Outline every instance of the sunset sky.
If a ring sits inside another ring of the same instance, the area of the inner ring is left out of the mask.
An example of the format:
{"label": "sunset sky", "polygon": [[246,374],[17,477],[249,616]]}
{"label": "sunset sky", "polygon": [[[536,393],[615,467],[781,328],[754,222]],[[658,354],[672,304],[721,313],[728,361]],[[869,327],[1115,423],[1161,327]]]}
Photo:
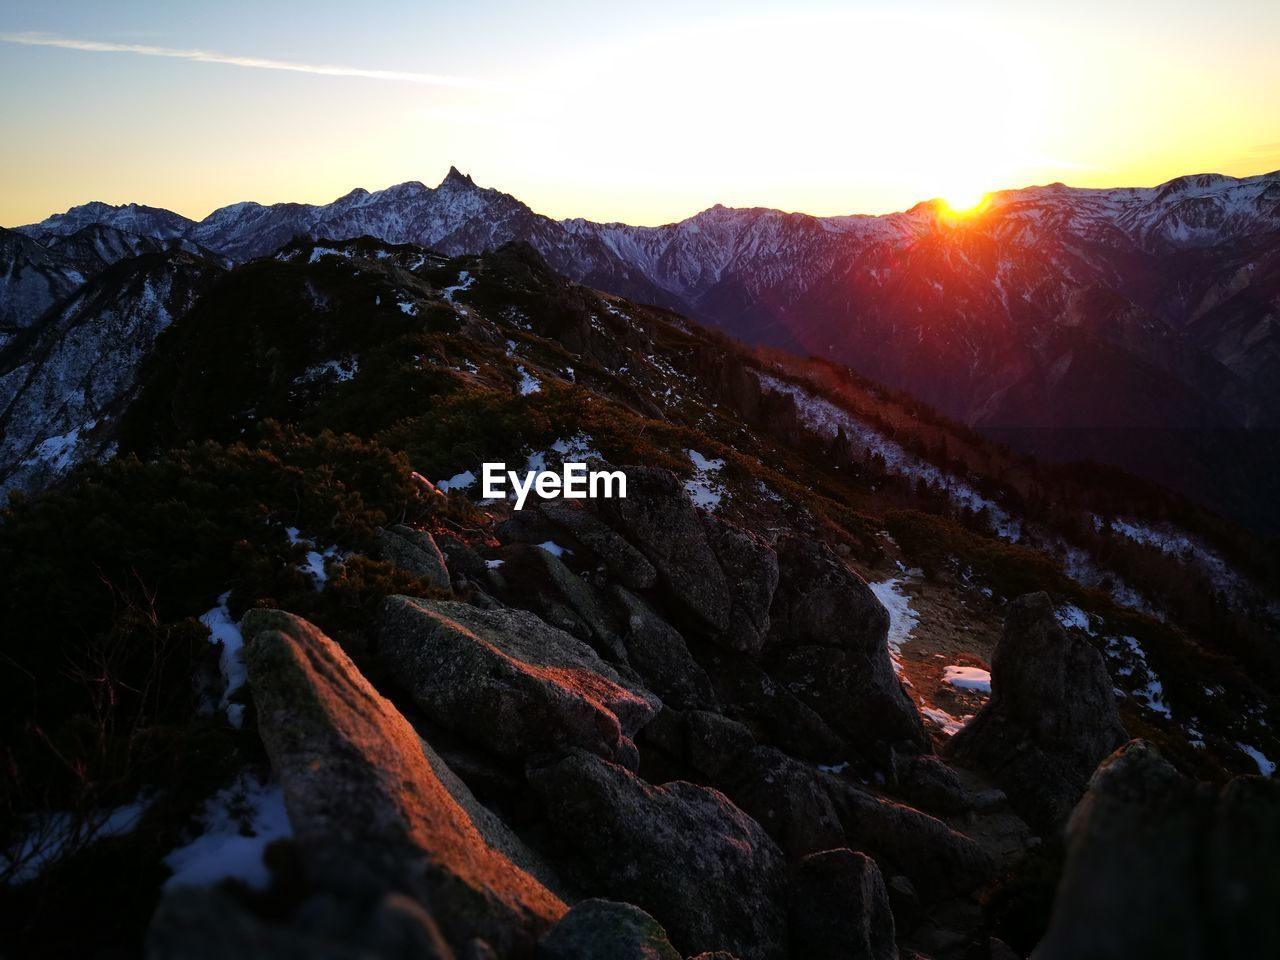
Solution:
{"label": "sunset sky", "polygon": [[238,200],[328,202],[357,185],[374,189],[410,179],[436,184],[451,164],[551,215],[653,224],[678,219],[718,202],[831,214],[898,210],[935,195],[962,200],[982,191],[1062,180],[1080,186],[1148,185],[1185,173],[1215,171],[1239,176],[1280,169],[1280,55],[1280,4],[1272,0],[1223,0],[1217,4],[1079,0],[1070,4],[924,2],[750,3],[647,2],[616,9],[593,3],[169,2],[0,3],[0,225],[19,225],[92,199],[156,204],[196,218]]}

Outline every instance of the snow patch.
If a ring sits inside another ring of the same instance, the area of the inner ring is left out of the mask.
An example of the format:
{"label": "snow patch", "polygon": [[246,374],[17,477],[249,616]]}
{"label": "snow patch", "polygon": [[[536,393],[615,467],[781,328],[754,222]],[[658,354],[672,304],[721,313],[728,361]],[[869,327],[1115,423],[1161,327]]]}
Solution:
{"label": "snow patch", "polygon": [[901,649],[904,644],[912,639],[912,632],[919,623],[919,617],[910,604],[910,598],[900,589],[904,580],[891,578],[887,580],[869,584],[871,590],[889,614],[890,622],[887,643],[895,671],[901,674]]}
{"label": "snow patch", "polygon": [[445,480],[440,481],[435,485],[442,491],[447,492],[451,490],[461,490],[466,489],[472,486],[477,482],[477,478],[473,472],[469,471],[465,471]]}
{"label": "snow patch", "polygon": [[944,670],[943,678],[945,682],[959,689],[973,691],[987,694],[991,694],[991,677],[989,672],[979,668],[955,665],[948,665]]}
{"label": "snow patch", "polygon": [[223,691],[218,707],[225,712],[230,723],[238,730],[243,724],[244,705],[231,702],[231,698],[247,681],[247,669],[243,661],[244,642],[240,626],[231,616],[228,606],[231,591],[227,591],[218,598],[218,604],[199,617],[199,621],[210,630],[210,642],[221,645],[219,668],[223,683]]}
{"label": "snow patch", "polygon": [[170,852],[164,861],[174,872],[164,885],[168,888],[187,886],[209,886],[228,879],[237,879],[256,889],[265,889],[270,878],[262,855],[270,843],[293,835],[284,800],[283,789],[277,784],[263,783],[244,775],[237,782],[220,791],[207,801],[201,816],[204,832],[189,843]]}
{"label": "snow patch", "polygon": [[724,494],[723,485],[716,476],[725,464],[724,458],[708,459],[692,448],[685,451],[693,463],[695,472],[693,477],[685,482],[684,487],[694,505],[713,512],[720,504]]}
{"label": "snow patch", "polygon": [[538,547],[554,556],[559,557],[569,554],[571,555],[573,551],[558,544],[553,541],[550,540],[537,544]]}

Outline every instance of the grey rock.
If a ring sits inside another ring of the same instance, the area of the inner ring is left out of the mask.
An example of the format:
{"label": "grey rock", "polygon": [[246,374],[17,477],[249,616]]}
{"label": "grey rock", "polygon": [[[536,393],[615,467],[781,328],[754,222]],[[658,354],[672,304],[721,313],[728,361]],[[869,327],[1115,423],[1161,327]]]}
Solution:
{"label": "grey rock", "polygon": [[627,688],[622,678],[586,644],[527,612],[507,609],[483,610],[461,603],[392,596],[381,606],[378,639],[379,653],[393,671],[393,681],[408,693],[418,708],[443,727],[506,756],[520,757],[577,746],[633,768],[639,759],[632,737],[660,708],[660,700],[646,691]]}
{"label": "grey rock", "polygon": [[659,695],[664,703],[678,709],[697,708],[716,708],[717,702],[711,682],[705,671],[692,657],[683,638],[677,630],[660,617],[642,600],[623,587],[615,586],[610,590],[625,618],[622,642],[628,661],[649,688]]}
{"label": "grey rock", "polygon": [[681,956],[670,943],[663,928],[653,917],[634,905],[600,899],[587,899],[579,902],[547,933],[539,944],[538,953],[539,960],[681,960]]}
{"label": "grey rock", "polygon": [[889,626],[889,615],[870,588],[845,562],[823,543],[797,535],[786,535],[775,544],[779,574],[770,612],[769,644],[774,645],[834,647],[869,654],[884,646]]}
{"label": "grey rock", "polygon": [[902,874],[909,878],[922,897],[936,899],[948,895],[970,895],[984,886],[993,875],[995,866],[990,856],[973,840],[939,820],[911,807],[875,796],[844,780],[821,773],[850,847],[872,854],[884,873],[891,875]]}
{"label": "grey rock", "polygon": [[259,731],[281,782],[294,833],[313,883],[343,903],[370,901],[398,892],[430,906],[454,947],[478,936],[512,953],[526,949],[567,907],[528,869],[537,859],[496,817],[488,816],[438,759],[426,751],[420,738],[401,714],[372,688],[339,646],[306,621],[279,611],[251,610],[243,620],[250,684],[258,711]]}
{"label": "grey rock", "polygon": [[700,517],[676,476],[668,471],[656,468],[632,466],[623,468],[628,478],[627,497],[600,501],[601,515],[626,536],[652,563],[667,591],[709,630],[722,634],[729,628],[731,603],[728,582],[707,539]]}
{"label": "grey rock", "polygon": [[1098,768],[1068,823],[1066,859],[1048,931],[1035,954],[1038,960],[1059,960],[1085,956],[1102,960],[1151,956],[1184,960],[1274,955],[1275,949],[1274,911],[1280,894],[1280,780],[1240,777],[1222,787],[1186,780],[1147,742],[1138,740],[1123,747]]}
{"label": "grey rock", "polygon": [[928,740],[917,710],[895,674],[887,645],[889,615],[864,581],[824,544],[794,535],[778,540],[779,579],[770,614],[769,645],[776,650],[773,674],[788,690],[815,710],[841,736],[868,751],[877,751],[881,744],[902,744],[918,750],[927,748]]}
{"label": "grey rock", "polygon": [[[163,895],[151,920],[145,943],[149,960],[225,960],[230,957],[246,960],[362,960],[370,955],[363,944],[338,941],[329,936],[321,936],[286,925],[271,925],[249,913],[227,895],[216,889],[180,887]],[[447,947],[442,944],[443,952],[422,953],[423,960],[453,960]]]}
{"label": "grey rock", "polygon": [[890,878],[886,884],[886,889],[895,923],[895,930],[902,932],[910,932],[923,917],[922,907],[919,896],[909,878],[902,875],[897,875]]}
{"label": "grey rock", "polygon": [[809,706],[795,696],[760,667],[752,658],[734,652],[717,650],[704,659],[718,699],[727,714],[749,725],[758,739],[775,745],[796,756],[820,762],[835,762],[849,756],[849,743],[838,734]]}
{"label": "grey rock", "polygon": [[917,806],[946,815],[963,814],[974,807],[974,801],[963,785],[958,775],[937,756],[928,755],[924,756],[908,756],[895,763],[896,793]]}
{"label": "grey rock", "polygon": [[748,960],[784,955],[787,922],[782,905],[785,882],[785,862],[781,852],[760,826],[717,791],[680,781],[652,787],[623,768],[580,751],[553,764],[528,770],[530,783],[543,800],[548,816],[563,840],[575,850],[584,870],[605,894],[637,904],[663,923],[673,944],[685,954],[724,948]]}
{"label": "grey rock", "polygon": [[885,886],[875,862],[865,855],[845,849],[835,849],[809,855],[800,860],[792,870],[789,913],[791,954],[809,960],[843,960],[853,956],[870,960],[897,960],[894,919]]}
{"label": "grey rock", "polygon": [[693,711],[664,720],[664,746],[758,821],[791,857],[847,845],[872,854],[883,868],[907,875],[930,894],[969,893],[982,886],[993,870],[993,863],[975,842],[923,812],[873,795],[847,781],[792,758],[773,748],[756,744],[747,727],[711,713]]}
{"label": "grey rock", "polygon": [[917,709],[903,689],[888,657],[887,648],[866,653],[821,646],[804,646],[780,650],[771,670],[778,683],[810,707],[836,732],[867,755],[878,759],[888,754],[887,747],[918,751],[928,748],[929,741]]}
{"label": "grey rock", "polygon": [[657,572],[653,565],[631,544],[590,511],[561,502],[549,502],[542,505],[542,512],[550,520],[566,530],[598,556],[614,579],[623,586],[633,589],[648,589],[657,583]]}
{"label": "grey rock", "polygon": [[748,532],[712,514],[703,512],[701,516],[708,540],[727,581],[731,600],[729,628],[716,637],[717,641],[730,649],[747,652],[763,649],[770,627],[770,608],[779,578],[778,559],[772,548]]}
{"label": "grey rock", "polygon": [[451,584],[448,566],[443,554],[429,532],[416,530],[401,523],[387,528],[378,528],[377,533],[378,542],[384,558],[405,570],[427,580],[440,589],[449,589]]}
{"label": "grey rock", "polygon": [[948,742],[945,752],[958,764],[971,767],[988,776],[1005,791],[1014,809],[1035,829],[1047,834],[1060,830],[1098,764],[1128,739],[1118,717],[1113,686],[1101,653],[1084,638],[1068,634],[1057,621],[1052,602],[1045,592],[1022,596],[1008,606],[1004,632],[992,656],[992,696],[971,721]]}
{"label": "grey rock", "polygon": [[[542,548],[524,548],[521,555],[538,567],[537,575],[529,578],[531,587],[525,589],[525,595],[533,594],[531,598],[538,612],[548,621],[560,626],[560,621],[551,619],[556,615],[570,624],[562,627],[590,643],[594,649],[615,663],[625,662],[626,658],[620,635],[621,624],[606,596],[567,567],[558,557]],[[516,567],[510,567],[513,574]]]}
{"label": "grey rock", "polygon": [[452,536],[442,536],[437,539],[437,543],[444,556],[449,570],[454,576],[463,575],[473,580],[484,579],[487,569],[486,562],[476,550],[466,543]]}
{"label": "grey rock", "polygon": [[845,833],[820,772],[773,748],[756,745],[746,727],[713,713],[693,710],[685,715],[689,764],[755,819],[791,858],[845,845]]}

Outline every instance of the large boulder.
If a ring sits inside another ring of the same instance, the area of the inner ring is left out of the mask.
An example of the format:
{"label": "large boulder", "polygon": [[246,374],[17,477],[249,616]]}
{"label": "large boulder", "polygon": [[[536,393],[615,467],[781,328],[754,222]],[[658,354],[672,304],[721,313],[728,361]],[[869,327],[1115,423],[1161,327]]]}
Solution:
{"label": "large boulder", "polygon": [[659,579],[668,592],[698,622],[713,633],[722,634],[729,629],[731,602],[729,586],[708,540],[700,517],[677,477],[664,469],[632,466],[624,468],[627,478],[627,497],[600,501],[601,514],[636,545],[658,571]]}
{"label": "large boulder", "polygon": [[290,820],[314,886],[343,904],[382,903],[389,893],[401,893],[428,907],[455,949],[479,937],[504,954],[527,954],[536,940],[566,909],[564,902],[535,875],[549,876],[534,856],[496,817],[484,810],[427,747],[404,717],[372,688],[339,646],[306,621],[278,611],[252,610],[243,619],[249,679],[257,709],[259,731],[283,787]]}
{"label": "large boulder", "polygon": [[773,748],[756,744],[747,728],[717,714],[693,710],[683,717],[686,731],[686,762],[764,827],[790,858],[845,845],[845,835],[821,772]]}
{"label": "large boulder", "polygon": [[889,662],[886,641],[890,616],[870,588],[838,555],[823,543],[796,534],[780,537],[776,545],[778,576],[769,617],[769,641],[770,645],[833,647],[868,655],[883,647],[885,662]]}
{"label": "large boulder", "polygon": [[501,572],[509,596],[516,605],[532,610],[548,623],[587,641],[594,649],[611,662],[622,663],[626,658],[620,637],[621,623],[606,595],[574,572],[556,555],[541,547],[520,546],[508,552]]}
{"label": "large boulder", "polygon": [[654,915],[665,927],[673,944],[686,955],[712,950],[727,950],[746,960],[786,955],[785,862],[781,852],[760,826],[717,791],[681,781],[653,787],[621,767],[580,751],[549,765],[530,769],[528,775],[561,839],[574,849],[589,880],[607,895],[635,903]]}
{"label": "large boulder", "polygon": [[720,644],[734,650],[748,652],[762,650],[770,630],[770,608],[779,578],[778,560],[772,548],[748,532],[710,513],[702,512],[701,516],[708,540],[728,583],[731,604],[728,629],[715,638]]}
{"label": "large boulder", "polygon": [[884,648],[862,652],[819,646],[806,646],[780,650],[771,670],[778,683],[809,706],[834,730],[866,755],[881,760],[892,755],[890,748],[914,751],[926,750],[930,742],[917,709],[902,687]]}
{"label": "large boulder", "polygon": [[710,679],[690,654],[684,639],[678,631],[655,613],[644,601],[621,586],[615,586],[610,590],[626,620],[622,640],[628,662],[648,687],[660,696],[663,703],[678,709],[716,707],[716,699]]}
{"label": "large boulder", "polygon": [[833,730],[819,714],[772,677],[750,656],[725,650],[713,650],[703,660],[725,714],[749,726],[759,740],[773,744],[796,756],[820,762],[835,763],[849,755],[849,743]]}
{"label": "large boulder", "polygon": [[971,721],[950,740],[945,749],[955,762],[983,772],[1005,791],[1014,809],[1034,828],[1048,834],[1060,830],[1098,764],[1128,739],[1119,719],[1113,685],[1101,653],[1084,639],[1067,633],[1059,623],[1047,593],[1022,596],[1009,605],[1003,634],[992,656],[992,696]]}
{"label": "large boulder", "polygon": [[549,502],[542,505],[542,513],[553,522],[568,531],[577,540],[597,555],[611,576],[622,586],[633,589],[648,589],[657,583],[657,572],[653,565],[634,547],[592,512],[565,502]]}
{"label": "large boulder", "polygon": [[681,956],[671,944],[664,929],[653,917],[634,905],[600,899],[589,899],[578,902],[541,941],[538,952],[540,960],[681,960]]}
{"label": "large boulder", "polygon": [[917,710],[894,671],[887,644],[889,615],[865,582],[826,545],[803,537],[787,536],[777,543],[779,579],[770,614],[770,645],[773,650],[773,674],[787,689],[814,709],[839,734],[871,754],[879,753],[883,744],[900,744],[916,750],[927,748],[928,739]]}
{"label": "large boulder", "polygon": [[645,691],[628,688],[618,673],[587,644],[524,611],[505,609],[482,610],[462,603],[391,596],[382,603],[378,634],[378,651],[390,669],[393,681],[405,690],[422,712],[445,728],[504,755],[520,758],[577,746],[634,769],[639,760],[632,736],[661,706],[659,699]]}
{"label": "large boulder", "polygon": [[1048,931],[1034,956],[1039,960],[1085,957],[1107,960],[1152,957],[1173,960],[1274,956],[1276,952],[1275,907],[1280,900],[1280,781],[1255,777],[1236,778],[1223,787],[1189,781],[1179,774],[1145,741],[1132,741],[1098,768],[1068,823],[1066,860]]}
{"label": "large boulder", "polygon": [[821,773],[850,847],[873,855],[885,876],[905,875],[924,899],[938,899],[952,895],[971,895],[985,885],[994,874],[995,862],[973,839],[953,829],[945,823],[917,809],[876,796],[847,781]]}
{"label": "large boulder", "polygon": [[762,825],[789,856],[796,857],[819,851],[847,846],[872,854],[888,874],[906,874],[928,897],[970,893],[981,887],[992,874],[993,861],[974,841],[921,811],[875,796],[848,781],[809,764],[802,763],[773,748],[757,744],[746,727],[718,715],[700,711],[679,712],[665,710],[651,730],[663,750],[719,790]]}
{"label": "large boulder", "polygon": [[[363,928],[342,931],[306,929],[295,922],[271,924],[249,912],[228,894],[215,889],[181,887],[166,893],[157,907],[147,932],[146,955],[150,960],[225,960],[231,956],[241,960],[360,960],[371,956],[371,946],[385,947],[385,921],[374,919],[383,910],[371,910],[369,923]],[[454,955],[435,928],[433,921],[422,913],[416,936],[399,923],[400,939],[418,939],[417,949],[412,955],[425,960],[454,960]],[[398,956],[390,951],[379,951],[375,956],[383,957]],[[406,920],[412,914],[406,909],[399,919]]]}
{"label": "large boulder", "polygon": [[898,960],[894,919],[885,885],[875,862],[865,855],[845,849],[834,849],[805,856],[793,867],[790,894],[790,932],[792,956],[809,960],[844,960],[853,956],[864,960]]}
{"label": "large boulder", "polygon": [[390,527],[377,529],[377,537],[382,556],[397,566],[427,580],[435,586],[446,590],[450,588],[450,573],[444,556],[430,532],[417,530],[401,523]]}

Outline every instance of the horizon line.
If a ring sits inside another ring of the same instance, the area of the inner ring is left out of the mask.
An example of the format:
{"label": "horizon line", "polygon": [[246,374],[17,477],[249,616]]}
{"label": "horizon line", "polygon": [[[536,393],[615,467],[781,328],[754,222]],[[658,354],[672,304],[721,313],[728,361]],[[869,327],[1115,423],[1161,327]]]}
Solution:
{"label": "horizon line", "polygon": [[[416,184],[428,190],[436,190],[451,178],[453,171],[477,189],[497,191],[522,203],[534,213],[559,222],[588,219],[581,216],[555,217],[540,213],[519,197],[497,187],[487,187],[476,184],[470,175],[462,173],[454,164],[436,187],[430,187],[422,180],[404,180],[375,189],[356,186],[326,202],[315,203],[285,199],[269,201],[239,200],[215,207],[202,217],[192,217],[167,207],[160,207],[137,201],[127,201],[119,204],[93,199],[74,204],[64,211],[50,213],[41,220],[0,228],[14,230],[35,227],[54,217],[64,216],[74,210],[97,202],[118,210],[131,206],[149,208],[178,216],[195,224],[201,223],[220,210],[243,204],[253,204],[264,207],[293,203],[315,207],[327,206],[360,189],[370,194],[384,192],[395,187]],[[875,213],[850,212],[829,214],[821,214],[770,206],[728,206],[720,202],[711,203],[679,219],[657,224],[631,224],[621,220],[599,220],[587,222],[656,228],[673,225],[718,208],[733,210],[763,210],[824,220],[856,217],[873,219],[900,215],[911,211],[924,204],[946,203],[945,197],[935,196],[916,201],[906,208]],[[1165,186],[1175,181],[1210,176],[1238,182],[1280,175],[1280,168],[1242,176],[1206,171],[1178,175],[1146,186],[1121,185],[1102,187],[1081,187],[1058,181],[994,189],[984,193],[982,204],[986,204],[993,196],[1054,187],[1060,187],[1074,191],[1150,190]]]}

